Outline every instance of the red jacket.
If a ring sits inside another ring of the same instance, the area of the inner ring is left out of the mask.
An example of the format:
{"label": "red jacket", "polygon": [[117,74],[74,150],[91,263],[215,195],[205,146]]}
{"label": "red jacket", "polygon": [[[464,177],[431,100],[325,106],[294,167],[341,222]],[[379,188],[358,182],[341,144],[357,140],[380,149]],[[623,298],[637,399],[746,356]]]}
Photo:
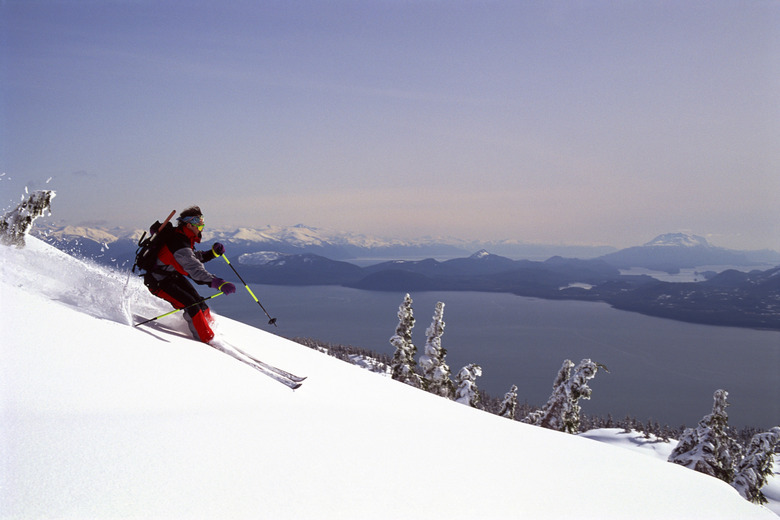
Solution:
{"label": "red jacket", "polygon": [[209,285],[215,277],[204,268],[203,263],[215,258],[215,254],[211,251],[194,251],[195,244],[201,242],[201,234],[192,232],[185,226],[175,227],[158,254],[155,274],[159,273],[160,279],[166,276],[165,271],[171,272],[176,271],[183,275],[188,276],[195,282],[202,285]]}

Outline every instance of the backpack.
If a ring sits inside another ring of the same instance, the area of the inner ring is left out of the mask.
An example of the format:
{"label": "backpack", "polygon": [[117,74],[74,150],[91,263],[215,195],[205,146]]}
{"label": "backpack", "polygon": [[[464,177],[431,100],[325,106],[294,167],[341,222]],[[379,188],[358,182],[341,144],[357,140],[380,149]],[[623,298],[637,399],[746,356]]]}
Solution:
{"label": "backpack", "polygon": [[133,273],[137,269],[148,273],[153,271],[155,266],[158,255],[162,247],[173,232],[174,227],[167,219],[164,225],[157,221],[150,227],[151,236],[147,237],[145,231],[139,240],[135,258],[135,262],[132,268]]}

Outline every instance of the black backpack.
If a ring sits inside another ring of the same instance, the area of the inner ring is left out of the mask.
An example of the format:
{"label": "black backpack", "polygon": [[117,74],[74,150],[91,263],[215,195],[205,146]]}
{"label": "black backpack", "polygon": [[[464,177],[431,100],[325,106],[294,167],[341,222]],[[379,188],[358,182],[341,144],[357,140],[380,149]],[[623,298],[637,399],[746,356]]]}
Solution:
{"label": "black backpack", "polygon": [[151,236],[147,237],[145,231],[139,240],[132,272],[138,270],[148,272],[153,272],[159,252],[173,232],[174,228],[172,224],[166,220],[164,227],[158,220],[150,227]]}

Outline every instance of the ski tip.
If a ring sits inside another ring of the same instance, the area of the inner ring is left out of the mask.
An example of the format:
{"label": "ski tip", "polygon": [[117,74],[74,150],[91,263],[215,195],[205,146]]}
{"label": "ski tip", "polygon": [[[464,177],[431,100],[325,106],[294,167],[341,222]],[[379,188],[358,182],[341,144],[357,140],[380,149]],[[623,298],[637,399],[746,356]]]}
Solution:
{"label": "ski tip", "polygon": [[293,385],[290,388],[294,391],[301,387],[302,385],[302,383],[300,382]]}

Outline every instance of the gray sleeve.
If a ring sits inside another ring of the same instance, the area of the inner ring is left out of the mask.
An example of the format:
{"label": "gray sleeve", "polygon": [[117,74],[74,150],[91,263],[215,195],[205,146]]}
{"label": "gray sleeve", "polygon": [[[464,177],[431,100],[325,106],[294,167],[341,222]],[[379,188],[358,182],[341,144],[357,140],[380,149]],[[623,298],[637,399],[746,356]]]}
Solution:
{"label": "gray sleeve", "polygon": [[196,257],[193,249],[187,247],[174,251],[174,257],[176,260],[188,274],[192,280],[199,284],[206,285],[210,284],[215,277],[215,276],[205,270],[204,266]]}

